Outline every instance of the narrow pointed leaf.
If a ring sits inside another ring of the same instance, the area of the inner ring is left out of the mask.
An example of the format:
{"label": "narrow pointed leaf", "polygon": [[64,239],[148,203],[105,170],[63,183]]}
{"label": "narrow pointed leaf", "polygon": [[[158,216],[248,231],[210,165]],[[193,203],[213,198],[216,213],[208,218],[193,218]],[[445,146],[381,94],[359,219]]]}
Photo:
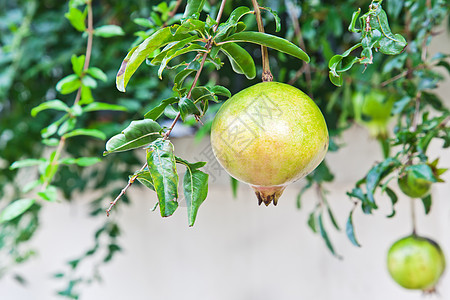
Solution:
{"label": "narrow pointed leaf", "polygon": [[123,132],[114,136],[107,142],[106,147],[105,155],[115,152],[119,152],[137,148],[142,147],[151,143],[162,136],[158,133],[161,129],[160,125],[154,121],[149,119],[144,119],[146,120],[132,121],[131,123]]}
{"label": "narrow pointed leaf", "polygon": [[244,74],[248,79],[252,79],[256,77],[256,68],[253,59],[249,53],[245,49],[234,43],[228,43],[222,45],[220,50],[227,56],[231,64],[234,71],[239,74]]}
{"label": "narrow pointed leaf", "polygon": [[112,104],[99,102],[93,102],[83,107],[82,110],[83,112],[102,111],[127,111],[127,108],[123,106],[119,105]]}
{"label": "narrow pointed leaf", "polygon": [[125,89],[131,77],[137,69],[153,51],[171,42],[179,41],[190,36],[186,34],[178,34],[172,35],[171,30],[172,27],[166,27],[159,30],[154,33],[149,37],[143,41],[140,45],[132,49],[127,55],[123,61],[119,70],[117,74],[116,81],[116,85],[119,91],[125,92]]}
{"label": "narrow pointed leaf", "polygon": [[172,98],[165,99],[157,106],[151,110],[146,113],[144,117],[147,119],[157,120],[163,113],[166,107],[171,104],[177,103],[179,100],[179,98],[177,97],[170,97]]}
{"label": "narrow pointed leaf", "polygon": [[209,175],[197,169],[193,169],[189,166],[186,166],[186,172],[183,179],[183,189],[187,207],[189,227],[194,225],[197,213],[200,206],[203,203],[207,196],[208,188],[208,181]]}
{"label": "narrow pointed leaf", "polygon": [[150,172],[147,167],[144,171],[138,173],[136,179],[142,184],[152,190],[155,191],[155,186],[154,188],[153,180],[151,176]]}
{"label": "narrow pointed leaf", "polygon": [[0,213],[0,224],[11,220],[21,215],[27,211],[35,202],[35,199],[20,199],[11,203],[3,209]]}
{"label": "narrow pointed leaf", "polygon": [[349,239],[352,243],[354,245],[358,247],[362,247],[361,246],[357,240],[355,234],[354,230],[353,221],[352,217],[354,210],[351,211],[346,224],[346,234]]}
{"label": "narrow pointed leaf", "polygon": [[83,135],[84,136],[89,136],[94,137],[99,139],[104,140],[106,139],[106,135],[101,131],[96,129],[76,129],[74,130],[69,132],[63,135],[64,139],[65,137],[66,139],[71,137]]}
{"label": "narrow pointed leaf", "polygon": [[205,3],[205,0],[188,0],[187,3],[183,17],[184,18],[190,18],[190,17],[199,19],[198,18],[202,10]]}
{"label": "narrow pointed leaf", "polygon": [[248,42],[257,44],[271,48],[298,58],[308,63],[310,60],[309,56],[300,48],[294,44],[287,40],[276,36],[264,33],[258,32],[241,32],[232,35],[223,41],[226,42]]}

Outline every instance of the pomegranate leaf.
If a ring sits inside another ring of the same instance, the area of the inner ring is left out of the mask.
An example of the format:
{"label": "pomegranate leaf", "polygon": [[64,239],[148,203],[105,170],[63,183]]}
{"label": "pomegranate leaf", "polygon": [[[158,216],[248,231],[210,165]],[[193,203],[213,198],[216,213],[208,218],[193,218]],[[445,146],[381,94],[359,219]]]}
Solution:
{"label": "pomegranate leaf", "polygon": [[178,206],[177,197],[178,199],[178,184],[179,180],[175,163],[174,148],[172,143],[168,140],[158,139],[150,145],[147,151],[147,159],[148,167],[155,190],[157,194],[161,215],[162,217],[166,217],[170,216],[174,213]]}
{"label": "pomegranate leaf", "polygon": [[234,71],[239,74],[244,74],[248,79],[252,79],[256,77],[256,68],[253,59],[249,53],[245,49],[234,43],[228,43],[223,45],[220,49],[228,58]]}
{"label": "pomegranate leaf", "polygon": [[186,6],[183,18],[194,18],[198,19],[205,3],[205,0],[188,0]]}
{"label": "pomegranate leaf", "polygon": [[169,43],[182,40],[190,36],[187,34],[172,34],[171,29],[175,29],[180,25],[174,25],[172,26],[163,28],[157,31],[150,36],[146,39],[139,45],[131,50],[127,55],[123,61],[119,70],[117,74],[116,81],[116,85],[118,90],[125,93],[125,89],[131,77],[137,69],[153,51]]}
{"label": "pomegranate leaf", "polygon": [[349,239],[352,243],[354,245],[358,247],[362,247],[361,246],[357,240],[355,235],[353,223],[353,218],[352,220],[354,209],[350,212],[346,225],[346,234]]}
{"label": "pomegranate leaf", "polygon": [[391,200],[392,206],[392,213],[386,217],[391,218],[396,214],[395,207],[396,202],[397,204],[398,198],[395,192],[391,189],[387,187],[386,188],[385,190]]}
{"label": "pomegranate leaf", "polygon": [[[144,171],[139,172],[136,174],[134,175],[137,175],[136,179],[142,184],[152,190],[155,191],[155,189],[151,175],[149,170],[148,167],[143,170]],[[133,177],[133,175],[130,175],[130,177]]]}
{"label": "pomegranate leaf", "polygon": [[336,253],[332,244],[330,240],[323,224],[322,218],[322,214],[320,213],[318,216],[318,220],[319,230],[322,237],[327,247],[333,255],[337,257],[338,258],[340,258],[340,256]]}
{"label": "pomegranate leaf", "polygon": [[166,107],[171,104],[177,103],[179,100],[179,98],[177,97],[170,97],[172,98],[165,99],[157,106],[151,110],[146,113],[144,117],[147,119],[157,120],[163,113]]}
{"label": "pomegranate leaf", "polygon": [[308,63],[310,60],[309,56],[300,48],[291,42],[285,39],[269,34],[258,32],[239,32],[228,37],[224,42],[248,42],[257,44],[271,48],[295,57],[300,59]]}
{"label": "pomegranate leaf", "polygon": [[192,114],[196,115],[200,115],[201,113],[200,111],[191,99],[184,97],[179,101],[179,103],[178,104],[180,112],[181,117],[183,121],[185,121],[187,116]]}
{"label": "pomegranate leaf", "polygon": [[424,206],[425,212],[426,214],[430,214],[429,213],[431,209],[432,202],[432,198],[431,195],[429,195],[421,199]]}
{"label": "pomegranate leaf", "polygon": [[35,202],[35,199],[18,199],[20,200],[13,201],[0,212],[0,224],[11,220],[21,215],[27,211]]}
{"label": "pomegranate leaf", "polygon": [[106,144],[106,150],[103,154],[104,156],[111,153],[125,151],[145,146],[156,140],[156,139],[161,137],[160,132],[161,128],[159,124],[154,121],[150,119],[143,119],[145,120],[132,121],[128,127],[120,133],[110,138]]}
{"label": "pomegranate leaf", "polygon": [[390,174],[392,170],[401,164],[396,158],[390,157],[373,167],[368,173],[366,177],[367,198],[368,198],[372,207],[376,209],[377,207],[375,202],[374,195],[375,190],[380,183],[380,182],[386,175]]}

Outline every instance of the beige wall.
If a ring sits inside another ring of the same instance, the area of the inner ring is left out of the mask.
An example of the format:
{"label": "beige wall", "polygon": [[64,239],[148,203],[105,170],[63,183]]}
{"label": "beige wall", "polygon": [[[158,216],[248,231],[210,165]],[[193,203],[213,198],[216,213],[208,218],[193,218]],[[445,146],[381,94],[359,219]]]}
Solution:
{"label": "beige wall", "polygon": [[[336,300],[407,300],[422,299],[421,293],[400,288],[390,279],[385,266],[386,251],[392,242],[410,232],[409,199],[402,197],[397,205],[397,217],[390,219],[384,217],[390,213],[389,199],[378,197],[380,209],[372,216],[363,216],[359,209],[354,216],[357,234],[363,247],[359,249],[352,246],[343,232],[334,232],[329,225],[331,237],[338,252],[345,257],[342,261],[331,256],[320,237],[311,233],[306,224],[307,217],[317,198],[311,191],[305,195],[301,212],[295,208],[296,193],[305,182],[301,181],[288,188],[280,200],[278,207],[258,207],[256,199],[249,188],[243,185],[239,186],[239,199],[233,200],[226,175],[222,174],[211,186],[207,200],[201,208],[194,228],[187,228],[186,210],[183,206],[171,218],[163,219],[157,213],[148,211],[156,201],[155,195],[135,186],[130,191],[133,205],[129,206],[121,205],[119,212],[113,211],[112,218],[121,222],[123,234],[119,241],[125,249],[111,264],[101,269],[104,282],[85,289],[81,299],[90,300],[154,299],[161,300],[198,299],[229,300],[271,300],[275,299]],[[57,299],[54,295],[55,289],[63,287],[60,282],[51,278],[51,274],[60,270],[64,262],[74,258],[91,246],[93,233],[100,223],[86,217],[88,200],[82,198],[72,203],[46,205],[42,212],[42,227],[32,242],[39,251],[39,256],[16,270],[30,280],[26,289],[8,277],[0,282],[0,300],[44,300]],[[337,176],[335,183],[326,187],[330,190],[329,200],[337,215],[339,224],[344,227],[351,204],[345,194],[381,154],[378,145],[368,139],[364,128],[353,128],[342,137],[347,146],[337,153],[330,153],[326,159]],[[425,217],[421,205],[417,203],[419,233],[439,241],[450,262],[450,171],[444,176],[448,183],[437,185],[433,192],[434,202],[431,214]],[[198,154],[207,144],[193,145],[190,139],[176,140],[176,150],[186,158],[202,158]],[[450,299],[450,276],[448,271],[443,278],[439,290],[442,299]],[[440,156],[442,165],[450,166],[450,151],[435,152],[431,157]],[[449,37],[432,45],[436,49],[450,49]],[[448,83],[440,88],[442,95],[449,101],[450,89]],[[438,149],[440,144],[433,144],[434,149]]]}

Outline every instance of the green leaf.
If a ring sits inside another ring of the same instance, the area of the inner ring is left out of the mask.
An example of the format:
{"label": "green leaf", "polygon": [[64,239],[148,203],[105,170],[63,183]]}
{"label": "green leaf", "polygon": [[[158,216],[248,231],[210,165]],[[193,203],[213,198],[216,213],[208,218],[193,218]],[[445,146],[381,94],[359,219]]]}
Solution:
{"label": "green leaf", "polygon": [[81,32],[83,32],[86,30],[85,21],[87,13],[87,9],[83,12],[82,12],[78,9],[74,7],[70,7],[68,12],[64,15],[70,22],[73,27],[77,30]]}
{"label": "green leaf", "polygon": [[419,165],[414,165],[406,167],[405,170],[408,171],[412,171],[415,175],[418,178],[427,180],[431,182],[435,182],[437,181],[435,175],[434,177],[433,171],[429,165],[425,164],[417,164]]}
{"label": "green leaf", "polygon": [[340,231],[340,228],[337,222],[331,209],[329,208],[331,207],[327,207],[327,211],[331,221],[336,230]]}
{"label": "green leaf", "polygon": [[322,214],[319,214],[318,218],[318,222],[320,233],[322,237],[325,242],[328,249],[329,249],[332,254],[336,256],[336,253],[334,249],[333,245],[332,245],[327,233],[323,224],[322,218]]}
{"label": "green leaf", "polygon": [[194,69],[184,69],[177,74],[174,79],[174,85],[175,85],[180,88],[181,88],[183,83],[186,78],[194,72],[198,71]]}
{"label": "green leaf", "polygon": [[116,25],[102,25],[104,26],[97,27],[94,31],[94,35],[106,38],[117,36],[121,36],[125,34],[121,27]]}
{"label": "green leaf", "polygon": [[101,159],[97,157],[83,157],[79,158],[67,158],[60,160],[60,163],[63,164],[68,165],[73,164],[77,164],[78,166],[85,167],[93,165],[101,161]]}
{"label": "green leaf", "polygon": [[178,105],[182,119],[184,122],[187,116],[192,114],[196,115],[200,115],[201,113],[197,107],[192,100],[185,97],[184,97],[179,101]]}
{"label": "green leaf", "polygon": [[83,135],[84,136],[89,136],[94,137],[99,139],[104,140],[106,139],[106,135],[101,131],[96,129],[76,129],[74,130],[69,132],[63,135],[64,139],[65,137],[66,139],[71,137]]}
{"label": "green leaf", "polygon": [[249,53],[245,49],[234,43],[223,44],[220,49],[228,58],[234,71],[239,74],[244,74],[248,79],[252,79],[256,77],[256,68],[253,59]]}
{"label": "green leaf", "polygon": [[392,171],[392,170],[400,165],[400,162],[395,158],[390,157],[384,161],[378,164],[369,171],[366,177],[367,194],[367,198],[368,198],[373,208],[377,208],[374,197],[374,193],[381,180]]}
{"label": "green leaf", "polygon": [[140,45],[132,49],[127,55],[123,61],[117,75],[116,80],[116,85],[119,91],[125,92],[125,89],[131,77],[142,63],[152,52],[161,47],[167,44],[175,41],[179,41],[190,36],[185,34],[180,34],[172,35],[171,28],[176,28],[176,25],[170,27],[166,27],[159,30],[154,33],[149,37],[143,41]]}
{"label": "green leaf", "polygon": [[234,199],[237,199],[237,195],[238,189],[239,181],[233,177],[230,176],[231,187],[232,189],[232,194]]}
{"label": "green leaf", "polygon": [[81,77],[81,74],[82,76],[85,60],[85,56],[83,55],[77,57],[74,53],[71,58],[72,67],[75,74]]}
{"label": "green leaf", "polygon": [[[432,202],[432,198],[431,195],[428,195],[420,200],[422,201],[424,207],[425,213],[426,214],[428,215],[431,209]],[[414,201],[413,199],[410,201]]]}
{"label": "green leaf", "polygon": [[13,163],[11,165],[9,169],[12,170],[21,168],[26,167],[34,166],[37,165],[41,165],[46,162],[46,160],[42,158],[40,159],[26,159],[18,161],[16,161]]}
{"label": "green leaf", "polygon": [[[147,167],[146,169],[142,171],[137,173],[137,175],[136,179],[142,184],[152,190],[155,191],[155,186],[154,188],[153,180],[151,176],[150,172]],[[131,177],[134,175],[130,176]],[[156,209],[156,206],[155,207]]]}
{"label": "green leaf", "polygon": [[390,218],[394,216],[396,212],[395,209],[395,204],[397,203],[398,199],[398,198],[395,192],[389,188],[387,186],[385,190],[391,200],[392,206],[392,213],[386,217]]}
{"label": "green leaf", "polygon": [[100,69],[95,67],[91,67],[87,69],[87,73],[92,76],[92,77],[102,81],[105,82],[107,81],[107,75]]}
{"label": "green leaf", "polygon": [[346,225],[346,234],[349,239],[353,245],[358,246],[356,247],[361,247],[361,246],[357,240],[355,235],[353,221],[352,215],[353,215],[354,210],[352,210],[349,215]]}
{"label": "green leaf", "polygon": [[35,199],[20,199],[13,202],[12,202],[7,206],[0,212],[0,224],[11,220],[21,215],[27,211],[35,202]]}
{"label": "green leaf", "polygon": [[183,16],[183,18],[194,18],[198,19],[205,3],[205,0],[188,0],[187,3]]}
{"label": "green leaf", "polygon": [[175,50],[175,49],[168,52],[167,54],[161,62],[161,64],[158,70],[158,76],[161,80],[162,78],[162,73],[165,68],[170,61],[171,60],[176,57],[190,52],[205,52],[206,50],[204,47],[196,44],[192,44],[187,47],[184,48],[179,50]]}
{"label": "green leaf", "polygon": [[335,85],[339,87],[342,86],[343,82],[343,80],[342,76],[338,74],[337,76],[332,73],[332,71],[330,71],[329,74],[329,78],[331,82]]}
{"label": "green leaf", "polygon": [[271,48],[290,55],[305,61],[305,62],[309,62],[310,60],[309,56],[301,49],[299,47],[287,40],[276,36],[264,33],[258,32],[242,32],[231,35],[223,42],[248,42],[257,44]]}
{"label": "green leaf", "polygon": [[97,83],[95,79],[94,79],[90,76],[87,75],[82,78],[82,82],[83,86],[84,86],[95,89],[97,87]]}
{"label": "green leaf", "polygon": [[80,77],[75,74],[71,74],[61,79],[56,85],[56,90],[62,94],[67,94],[71,93],[75,91],[81,86],[81,82],[79,78]]}
{"label": "green leaf", "polygon": [[276,25],[276,30],[274,31],[279,32],[281,29],[281,20],[276,11],[273,10],[269,7],[260,7],[260,8],[268,11],[273,15]]}
{"label": "green leaf", "polygon": [[209,90],[215,94],[217,95],[226,96],[224,97],[230,98],[232,95],[230,91],[226,88],[222,86],[217,85],[212,87]]}
{"label": "green leaf", "polygon": [[46,101],[35,107],[31,110],[31,114],[34,118],[39,112],[46,110],[51,109],[62,111],[69,111],[69,107],[63,102],[60,100],[56,99],[54,100]]}
{"label": "green leaf", "polygon": [[132,20],[134,21],[133,22],[138,25],[140,26],[149,28],[153,27],[153,23],[148,19],[144,18],[136,18]]}
{"label": "green leaf", "polygon": [[315,213],[314,211],[310,213],[308,219],[307,223],[311,230],[315,233],[317,233],[317,229]]}
{"label": "green leaf", "polygon": [[148,166],[158,199],[161,215],[163,217],[168,217],[174,213],[178,206],[177,197],[178,199],[178,176],[175,163],[175,159],[173,151],[174,149],[172,144],[169,140],[158,139],[150,145],[147,151],[147,160]]}
{"label": "green leaf", "polygon": [[116,152],[126,151],[129,150],[145,146],[151,143],[157,139],[161,137],[160,132],[161,128],[159,124],[154,121],[149,119],[144,119],[146,120],[132,121],[130,125],[121,133],[114,136],[107,142],[106,147],[105,155]]}
{"label": "green leaf", "polygon": [[179,100],[179,98],[177,97],[170,97],[172,98],[165,99],[157,106],[145,114],[145,119],[149,119],[156,120],[162,115],[166,107],[171,104],[177,103]]}
{"label": "green leaf", "polygon": [[87,105],[82,108],[83,112],[102,111],[127,111],[127,108],[123,106],[106,103],[98,102],[94,102]]}
{"label": "green leaf", "polygon": [[208,181],[209,175],[197,169],[197,167],[202,166],[206,163],[204,162],[199,162],[202,164],[193,164],[189,163],[184,160],[177,158],[177,162],[184,164],[186,168],[186,172],[183,179],[183,189],[186,202],[187,206],[188,218],[189,226],[192,227],[194,225],[197,213],[200,206],[203,203],[207,196],[208,190]]}
{"label": "green leaf", "polygon": [[50,202],[56,202],[57,198],[57,188],[54,186],[48,185],[45,190],[37,193],[43,200]]}
{"label": "green leaf", "polygon": [[362,9],[358,8],[358,11],[353,12],[351,22],[348,29],[351,32],[357,33],[361,32],[361,29],[356,29],[356,27],[355,26]]}

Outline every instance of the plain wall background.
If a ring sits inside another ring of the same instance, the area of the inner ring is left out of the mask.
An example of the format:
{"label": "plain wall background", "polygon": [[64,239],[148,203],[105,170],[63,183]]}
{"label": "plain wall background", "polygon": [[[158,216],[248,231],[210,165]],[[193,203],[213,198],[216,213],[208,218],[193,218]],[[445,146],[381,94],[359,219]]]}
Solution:
{"label": "plain wall background", "polygon": [[[257,200],[250,188],[240,184],[237,199],[233,199],[227,176],[223,170],[210,185],[208,198],[200,209],[194,228],[187,228],[186,210],[183,206],[170,218],[162,219],[157,212],[149,212],[156,200],[155,193],[145,191],[137,182],[129,191],[132,202],[130,206],[119,203],[120,209],[113,211],[111,218],[119,221],[122,229],[120,244],[124,249],[111,263],[101,268],[103,283],[91,285],[82,291],[81,299],[90,300],[154,299],[161,300],[196,299],[233,300],[305,299],[318,300],[340,299],[353,300],[409,300],[422,299],[421,292],[401,289],[390,278],[385,265],[387,250],[393,242],[411,232],[409,198],[400,197],[395,218],[389,220],[385,216],[390,213],[390,201],[385,197],[376,198],[381,209],[371,216],[363,215],[359,208],[354,215],[356,233],[363,248],[352,247],[344,232],[336,232],[328,222],[329,233],[337,252],[345,258],[339,261],[329,253],[320,237],[312,233],[306,224],[308,215],[318,199],[312,190],[303,196],[303,209],[297,210],[295,206],[296,194],[304,184],[303,179],[287,188],[277,207],[257,206]],[[55,296],[56,289],[64,287],[62,282],[50,276],[63,268],[65,262],[77,257],[93,245],[93,234],[101,222],[87,218],[88,200],[84,195],[72,203],[47,204],[43,207],[41,217],[42,227],[31,242],[40,254],[24,265],[14,269],[29,281],[26,287],[19,286],[9,275],[0,281],[0,300],[41,300],[62,299]],[[330,192],[328,198],[343,229],[352,204],[345,194],[381,155],[378,143],[370,141],[364,128],[355,127],[344,134],[342,141],[347,145],[337,153],[328,153],[327,160],[336,177],[335,183],[325,186]],[[433,191],[434,200],[431,213],[425,217],[421,203],[416,202],[419,233],[439,241],[450,262],[450,171],[444,175],[447,183],[437,185]],[[189,138],[175,140],[176,153],[188,159],[206,159],[199,154],[208,145],[208,140],[198,146]],[[439,286],[440,299],[450,299],[450,277],[448,269]],[[450,167],[450,150],[438,152],[439,144],[434,144],[431,158],[441,156],[441,166]],[[446,34],[432,44],[432,50],[450,49],[450,41]],[[440,87],[440,93],[450,106],[450,87],[448,82]],[[89,271],[88,263],[81,271]]]}

